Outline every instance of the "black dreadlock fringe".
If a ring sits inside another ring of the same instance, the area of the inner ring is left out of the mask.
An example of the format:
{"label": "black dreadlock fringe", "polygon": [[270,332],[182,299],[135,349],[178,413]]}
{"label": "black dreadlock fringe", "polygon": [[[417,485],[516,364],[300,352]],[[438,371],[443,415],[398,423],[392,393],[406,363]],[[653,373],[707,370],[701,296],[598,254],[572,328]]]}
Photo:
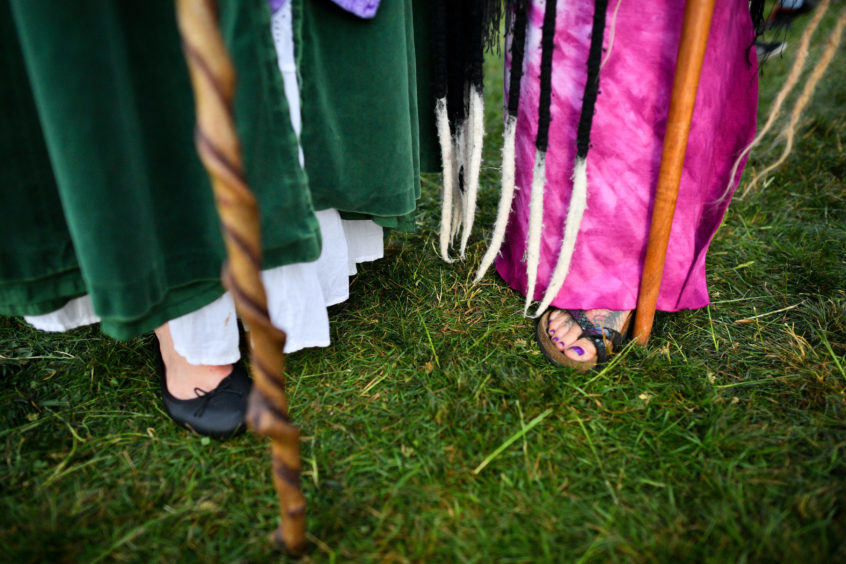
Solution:
{"label": "black dreadlock fringe", "polygon": [[[750,0],[749,5],[750,13],[753,24],[753,34],[746,52],[747,65],[752,66],[757,58],[756,49],[756,42],[759,36],[763,33],[764,23],[764,16],[765,0]],[[761,65],[761,71],[763,70]]]}
{"label": "black dreadlock fringe", "polygon": [[516,126],[525,51],[526,30],[528,21],[528,0],[510,0],[506,14],[506,31],[511,34],[511,58],[508,100],[508,114],[505,120],[503,135],[501,190],[497,211],[489,246],[481,261],[474,280],[474,284],[481,280],[499,253],[504,237],[515,189],[514,175],[515,169],[515,146]]}
{"label": "black dreadlock fringe", "polygon": [[467,87],[472,84],[480,93],[483,89],[484,79],[484,49],[498,48],[503,10],[503,0],[452,0],[447,10],[447,0],[432,0],[433,36],[433,54],[435,90],[436,98],[447,97],[447,109],[453,135],[466,117],[466,101]]}
{"label": "black dreadlock fringe", "polygon": [[540,91],[538,128],[536,142],[536,146],[539,151],[546,152],[548,145],[548,138],[551,115],[551,77],[557,4],[556,0],[547,0],[542,28],[540,78]]}
{"label": "black dreadlock fringe", "polygon": [[487,24],[484,22],[483,13],[487,6],[486,2],[481,2],[477,0],[467,0],[470,5],[467,11],[469,14],[469,42],[464,46],[467,53],[467,76],[471,85],[475,87],[479,92],[483,92],[484,76],[484,51],[485,31],[482,26]]}
{"label": "black dreadlock fringe", "polygon": [[577,133],[577,154],[572,175],[573,185],[558,257],[543,297],[535,314],[540,315],[551,303],[562,287],[568,275],[584,213],[587,208],[587,155],[590,145],[590,135],[599,84],[599,73],[601,65],[602,49],[608,0],[596,0],[594,6],[593,22],[587,64],[587,77]]}
{"label": "black dreadlock fringe", "polygon": [[468,0],[452,1],[444,22],[447,38],[447,54],[446,61],[447,83],[447,110],[453,136],[457,133],[459,126],[464,120],[466,116],[465,98],[466,74],[468,64],[469,38],[468,28],[470,20],[470,16],[468,8]]}
{"label": "black dreadlock fringe", "polygon": [[587,77],[577,134],[577,157],[583,159],[587,156],[590,143],[590,134],[595,110],[595,106],[599,88],[599,73],[602,55],[602,45],[604,33],[608,0],[596,0],[587,67]]}
{"label": "black dreadlock fringe", "polygon": [[[523,64],[525,52],[526,29],[528,22],[528,2],[525,0],[517,0],[514,4],[514,25],[512,35],[510,78],[509,85],[508,114],[515,117],[518,115],[521,82],[523,73]],[[511,10],[509,10],[509,16],[506,18],[510,20]],[[506,25],[511,25],[509,20]]]}
{"label": "black dreadlock fringe", "polygon": [[504,15],[506,31],[513,29],[514,18],[517,13],[527,10],[531,0],[506,0],[505,15]]}
{"label": "black dreadlock fringe", "polygon": [[433,77],[433,93],[436,100],[445,98],[447,93],[447,38],[446,15],[446,0],[433,0],[431,13],[432,29],[431,35],[432,39],[431,43],[432,55]]}
{"label": "black dreadlock fringe", "polygon": [[473,222],[484,133],[483,112],[484,66],[485,46],[497,46],[503,9],[501,0],[452,0],[447,11],[447,0],[433,0],[433,55],[436,104],[436,119],[442,155],[444,176],[444,197],[442,201],[442,217],[440,238],[441,254],[446,262],[451,262],[447,255],[447,239],[452,238],[463,228],[460,251],[462,259]]}
{"label": "black dreadlock fringe", "polygon": [[750,0],[750,11],[756,37],[762,33],[764,21],[764,8],[765,0]]}
{"label": "black dreadlock fringe", "polygon": [[477,0],[477,4],[481,4],[482,42],[483,48],[488,51],[493,51],[500,52],[500,30],[504,11],[503,6],[503,0]]}
{"label": "black dreadlock fringe", "polygon": [[545,157],[548,145],[549,128],[551,119],[551,102],[552,92],[551,79],[557,4],[556,0],[546,0],[541,40],[540,86],[535,161],[532,177],[526,257],[527,281],[526,299],[524,305],[524,316],[533,300],[539,261],[539,253],[542,231],[543,209],[544,205],[543,198],[545,182]]}

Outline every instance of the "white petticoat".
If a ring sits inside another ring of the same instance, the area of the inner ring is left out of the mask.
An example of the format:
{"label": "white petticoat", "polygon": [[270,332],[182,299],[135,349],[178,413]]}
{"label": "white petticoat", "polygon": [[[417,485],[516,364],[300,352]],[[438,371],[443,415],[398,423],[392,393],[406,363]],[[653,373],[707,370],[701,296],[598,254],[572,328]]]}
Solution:
{"label": "white petticoat", "polygon": [[[342,220],[337,210],[330,209],[316,212],[321,231],[322,251],[317,261],[287,265],[261,272],[268,299],[268,308],[272,323],[287,333],[285,352],[290,353],[308,347],[327,347],[330,343],[327,307],[345,301],[349,295],[349,276],[356,274],[356,264],[383,258],[383,228],[368,220]],[[203,308],[170,321],[170,328],[176,351],[194,365],[222,365],[236,362],[240,357],[238,332],[234,303],[230,293],[226,292],[223,296]],[[298,89],[291,26],[291,3],[287,2],[272,18],[272,31],[294,130],[299,135],[301,124]],[[60,332],[99,322],[88,295],[70,301],[60,309],[45,315],[25,317],[26,321],[39,330]],[[300,162],[304,158],[300,148]]]}

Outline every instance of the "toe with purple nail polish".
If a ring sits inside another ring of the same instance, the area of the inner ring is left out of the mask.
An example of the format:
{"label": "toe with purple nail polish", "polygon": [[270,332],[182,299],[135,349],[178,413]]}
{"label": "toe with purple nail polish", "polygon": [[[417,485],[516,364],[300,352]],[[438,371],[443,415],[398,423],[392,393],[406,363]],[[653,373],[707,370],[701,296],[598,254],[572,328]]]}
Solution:
{"label": "toe with purple nail polish", "polygon": [[574,352],[579,356],[581,356],[585,354],[585,352],[583,348],[579,346],[573,346],[568,349]]}

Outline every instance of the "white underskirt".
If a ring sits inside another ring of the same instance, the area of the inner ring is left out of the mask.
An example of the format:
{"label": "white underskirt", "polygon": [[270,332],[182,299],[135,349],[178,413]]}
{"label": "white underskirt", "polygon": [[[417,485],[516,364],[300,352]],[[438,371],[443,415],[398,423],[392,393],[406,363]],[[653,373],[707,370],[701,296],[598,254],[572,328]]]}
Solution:
{"label": "white underskirt", "polygon": [[[356,274],[356,264],[383,258],[383,228],[368,220],[342,220],[338,211],[331,209],[315,213],[321,228],[322,246],[321,255],[316,262],[292,264],[264,271],[262,275],[268,298],[268,308],[272,323],[287,333],[285,352],[290,353],[308,347],[327,347],[330,341],[327,307],[345,301],[349,295],[349,276]],[[223,365],[236,362],[240,357],[236,314],[231,294],[227,292],[219,299],[196,311],[170,321],[170,327],[176,350],[193,365]],[[279,68],[282,75],[293,128],[298,136],[301,128],[300,106],[291,22],[291,3],[287,1],[273,17],[271,30],[277,51]],[[88,295],[69,301],[63,308],[48,314],[24,318],[37,329],[53,332],[60,332],[99,322]],[[304,157],[300,149],[301,165]]]}
{"label": "white underskirt", "polygon": [[[268,296],[268,308],[272,322],[287,334],[285,352],[290,353],[308,347],[325,347],[330,344],[329,323],[326,307],[345,301],[349,295],[349,276],[356,274],[356,264],[382,258],[384,253],[382,228],[369,220],[342,220],[337,210],[324,210],[316,213],[320,225],[323,242],[321,255],[316,262],[293,264],[263,271],[262,276]],[[203,308],[170,321],[170,327],[176,350],[193,365],[222,365],[236,362],[240,357],[237,318],[231,293],[227,293]],[[62,308],[49,314],[25,317],[26,321],[39,330],[61,332],[99,322],[88,295],[70,301]]]}

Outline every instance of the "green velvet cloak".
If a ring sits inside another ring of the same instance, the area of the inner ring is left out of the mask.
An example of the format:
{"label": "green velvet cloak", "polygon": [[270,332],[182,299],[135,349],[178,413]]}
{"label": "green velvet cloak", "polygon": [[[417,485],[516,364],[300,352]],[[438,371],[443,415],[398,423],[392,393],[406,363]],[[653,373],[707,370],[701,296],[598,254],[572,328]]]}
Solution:
{"label": "green velvet cloak", "polygon": [[[0,122],[0,212],[0,314],[43,314],[62,306],[69,299],[89,293],[105,333],[121,339],[134,336],[211,302],[223,292],[219,279],[224,252],[207,176],[198,159],[193,144],[194,111],[190,86],[178,36],[173,3],[167,0],[137,1],[88,0],[60,3],[44,0],[1,0],[0,5],[0,99],[5,116]],[[220,2],[221,26],[237,69],[236,119],[243,146],[246,177],[260,199],[266,267],[316,259],[319,253],[319,233],[288,112],[269,29],[269,9],[265,0]]]}

